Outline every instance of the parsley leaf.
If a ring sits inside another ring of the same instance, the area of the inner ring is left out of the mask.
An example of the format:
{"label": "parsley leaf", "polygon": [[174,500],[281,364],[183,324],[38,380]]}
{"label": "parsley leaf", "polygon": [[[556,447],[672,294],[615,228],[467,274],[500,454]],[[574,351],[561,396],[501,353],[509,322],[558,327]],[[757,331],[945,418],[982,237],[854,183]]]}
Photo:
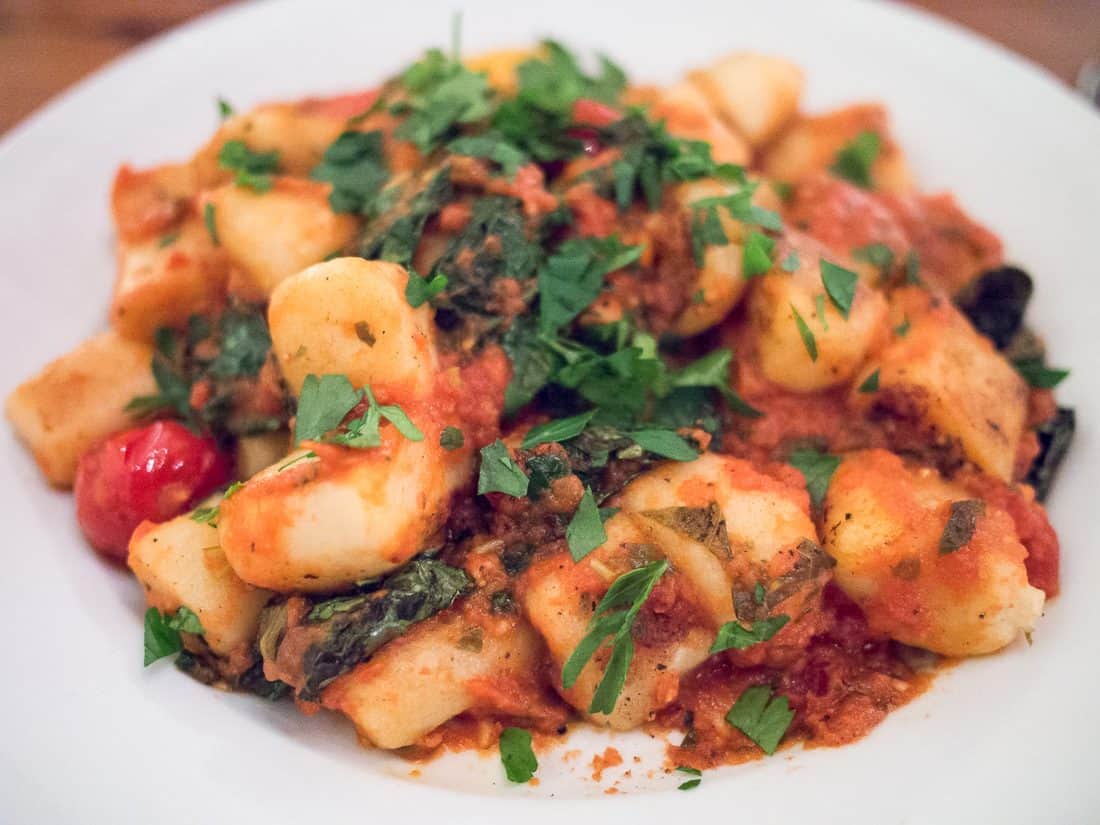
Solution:
{"label": "parsley leaf", "polygon": [[260,193],[268,191],[273,183],[271,175],[279,170],[279,155],[278,151],[266,152],[254,152],[241,140],[228,140],[222,147],[218,155],[218,162],[220,167],[234,172],[236,185],[248,188]]}
{"label": "parsley leaf", "polygon": [[461,448],[465,443],[465,439],[463,431],[453,426],[446,426],[441,433],[439,441],[441,447],[449,451]]}
{"label": "parsley leaf", "polygon": [[220,246],[220,242],[216,226],[216,206],[210,202],[205,203],[203,211],[204,223],[212,242],[215,247]]}
{"label": "parsley leaf", "polygon": [[911,323],[908,317],[905,317],[902,323],[895,327],[893,331],[899,337],[903,338],[907,336],[911,328]]}
{"label": "parsley leaf", "polygon": [[375,447],[381,444],[380,424],[382,419],[389,421],[406,438],[411,441],[421,441],[424,437],[423,433],[416,427],[399,405],[379,405],[368,385],[362,390],[368,402],[368,409],[358,418],[348,423],[346,432],[330,437],[329,442],[355,448],[364,448]]}
{"label": "parsley leaf", "polygon": [[865,189],[872,188],[871,166],[881,151],[881,138],[877,133],[865,130],[839,151],[829,170],[838,176]]}
{"label": "parsley leaf", "polygon": [[811,500],[815,508],[820,508],[833,475],[842,461],[839,457],[810,448],[803,448],[791,452],[786,461],[800,471],[804,477]]}
{"label": "parsley leaf", "polygon": [[794,717],[794,712],[790,710],[787,697],[781,696],[773,697],[771,688],[765,684],[746,688],[727,714],[726,719],[728,723],[742,732],[760,747],[769,756],[774,753]]}
{"label": "parsley leaf", "polygon": [[1017,371],[1027,382],[1032,388],[1049,389],[1056,387],[1070,374],[1070,370],[1051,368],[1045,365],[1040,358],[1014,361],[1014,365]]}
{"label": "parsley leaf", "polygon": [[682,766],[678,766],[675,770],[692,776],[696,778],[687,780],[678,785],[677,789],[683,791],[687,791],[699,786],[701,779],[702,773],[699,769]]}
{"label": "parsley leaf", "polygon": [[703,387],[716,389],[720,392],[732,410],[743,417],[758,418],[763,414],[747,403],[730,385],[730,369],[733,353],[729,348],[719,348],[691,363],[672,375],[669,382],[671,387]]}
{"label": "parsley leaf", "polygon": [[607,541],[607,534],[591,488],[586,487],[579,504],[566,530],[566,537],[571,556],[576,563]]}
{"label": "parsley leaf", "polygon": [[920,262],[919,253],[914,249],[910,249],[907,253],[905,261],[905,274],[907,283],[917,285],[921,284],[920,271]]}
{"label": "parsley leaf", "polygon": [[216,527],[216,519],[219,513],[219,508],[217,505],[199,507],[192,511],[189,517],[193,522],[210,524],[211,527]]}
{"label": "parsley leaf", "polygon": [[798,270],[801,263],[799,253],[795,250],[791,250],[787,256],[780,264],[780,266],[785,272],[792,273]]}
{"label": "parsley leaf", "polygon": [[860,384],[858,391],[862,393],[870,393],[875,392],[879,389],[880,377],[880,370],[876,369]]}
{"label": "parsley leaf", "polygon": [[516,146],[502,135],[490,131],[481,134],[461,137],[451,141],[447,146],[448,150],[454,154],[485,158],[499,164],[505,176],[512,179],[520,167],[528,162],[529,158],[524,151]]}
{"label": "parsley leaf", "polygon": [[381,131],[361,132],[348,131],[343,133],[326,149],[321,161],[309,174],[312,179],[332,184],[329,203],[334,212],[343,213],[369,214],[389,177],[383,150],[383,136]]}
{"label": "parsley leaf", "polygon": [[690,204],[695,209],[708,209],[714,207],[725,208],[732,218],[746,224],[757,225],[772,231],[780,231],[784,227],[778,214],[755,204],[751,201],[758,184],[746,184],[730,195],[703,198]]}
{"label": "parsley leaf", "polygon": [[518,498],[527,495],[529,484],[529,478],[512,458],[506,445],[499,439],[480,450],[481,460],[477,493],[481,495],[491,492],[500,492]]}
{"label": "parsley leaf", "polygon": [[428,153],[460,124],[470,123],[487,117],[492,113],[491,92],[486,74],[472,72],[461,63],[445,55],[439,49],[433,49],[403,74],[401,81],[407,92],[407,98],[394,104],[389,110],[394,114],[407,115],[395,131],[395,137],[414,143],[423,153]]}
{"label": "parsley leaf", "polygon": [[668,560],[663,559],[625,573],[615,580],[597,607],[588,627],[588,632],[564,664],[562,671],[562,687],[567,690],[573,687],[585,666],[600,647],[610,640],[612,652],[590,704],[589,712],[609,714],[613,711],[624,684],[634,651],[631,633],[635,619],[659,579],[669,568]]}
{"label": "parsley leaf", "polygon": [[746,628],[737,621],[727,622],[719,628],[715,641],[708,652],[712,654],[731,649],[742,650],[758,643],[768,641],[784,626],[790,621],[789,617],[785,615],[777,615],[766,619],[754,621],[751,628]]}
{"label": "parsley leaf", "polygon": [[532,741],[531,733],[527,730],[514,727],[506,727],[501,732],[499,740],[500,757],[508,780],[515,783],[526,783],[532,778],[538,767],[538,762],[531,745]]}
{"label": "parsley leaf", "polygon": [[220,119],[224,120],[232,116],[235,112],[234,107],[226,100],[224,98],[218,97],[216,102]]}
{"label": "parsley leaf", "polygon": [[742,267],[744,277],[750,278],[766,274],[772,268],[773,262],[771,257],[776,243],[773,239],[753,229],[746,237],[742,251]]}
{"label": "parsley leaf", "polygon": [[659,456],[679,461],[692,461],[698,458],[698,452],[683,438],[671,430],[651,429],[629,432],[629,437],[639,446],[645,450]]}
{"label": "parsley leaf", "polygon": [[608,273],[626,267],[638,259],[642,251],[642,246],[626,246],[613,236],[608,238],[596,238],[590,237],[568,240],[548,259],[538,274],[540,329],[545,333],[552,333],[570,322],[593,302],[602,288],[604,276]]}
{"label": "parsley leaf", "polygon": [[891,248],[881,243],[874,243],[852,250],[851,254],[854,259],[866,261],[881,270],[888,270],[893,266],[895,255]]}
{"label": "parsley leaf", "polygon": [[566,441],[580,434],[595,414],[595,409],[590,411],[566,418],[552,421],[532,427],[530,431],[526,434],[521,445],[521,449],[530,449],[541,444],[548,443]]}
{"label": "parsley leaf", "polygon": [[196,614],[185,606],[181,606],[174,614],[163,614],[153,606],[146,611],[144,618],[144,665],[147,666],[160,659],[182,650],[183,646],[180,632],[203,634],[203,628]]}
{"label": "parsley leaf", "polygon": [[444,274],[436,274],[429,280],[410,269],[408,273],[408,279],[405,291],[406,300],[411,307],[416,308],[443,292],[449,284],[449,280]]}
{"label": "parsley leaf", "polygon": [[346,415],[361,401],[362,393],[354,388],[346,376],[328,374],[320,376],[312,374],[306,376],[301,389],[295,425],[295,446],[304,440],[318,440],[341,423]]}
{"label": "parsley leaf", "polygon": [[818,353],[815,337],[803,318],[792,303],[790,306],[799,334],[806,349],[812,361],[817,361]]}
{"label": "parsley leaf", "polygon": [[843,318],[848,319],[858,283],[858,274],[822,258],[820,264],[821,278],[829,298],[840,312]]}
{"label": "parsley leaf", "polygon": [[209,373],[216,378],[228,378],[257,375],[266,361],[272,343],[266,321],[262,313],[230,309],[223,314],[218,322],[221,335],[220,350],[209,366]]}

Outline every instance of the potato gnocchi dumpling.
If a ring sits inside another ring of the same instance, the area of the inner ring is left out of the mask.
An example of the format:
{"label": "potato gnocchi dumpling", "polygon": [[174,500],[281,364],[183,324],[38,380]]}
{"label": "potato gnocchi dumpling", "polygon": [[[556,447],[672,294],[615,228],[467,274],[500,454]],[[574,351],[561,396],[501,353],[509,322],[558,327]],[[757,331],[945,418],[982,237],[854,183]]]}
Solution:
{"label": "potato gnocchi dumpling", "polygon": [[927,440],[949,449],[956,445],[965,457],[991,476],[1010,481],[1027,414],[1028,388],[1023,378],[946,298],[912,287],[896,291],[891,298],[890,316],[894,331],[887,344],[868,361],[861,374],[862,380],[877,372],[878,391],[871,393],[852,392],[852,405],[876,415],[899,420],[925,431]]}
{"label": "potato gnocchi dumpling", "polygon": [[908,468],[898,456],[876,449],[847,456],[834,475],[825,502],[823,523],[827,550],[837,560],[836,581],[863,609],[872,628],[898,641],[948,656],[969,656],[994,652],[1033,629],[1045,605],[1043,592],[1029,584],[1024,562],[1027,552],[1020,541],[1010,514],[980,499],[972,499],[963,487],[945,480],[930,468]]}
{"label": "potato gnocchi dumpling", "polygon": [[385,386],[407,398],[424,397],[433,385],[437,362],[428,307],[412,308],[404,297],[409,274],[396,264],[348,257],[314,265],[294,275],[273,294],[268,313],[274,351],[291,390],[297,393],[308,374],[345,374],[355,386]]}
{"label": "potato gnocchi dumpling", "polygon": [[860,102],[817,115],[799,111],[805,74],[785,57],[734,51],[666,86],[636,86],[611,59],[583,60],[558,43],[468,57],[435,49],[372,89],[230,111],[193,158],[140,170],[123,165],[110,192],[118,261],[109,328],[13,390],[6,415],[52,485],[76,487],[77,522],[105,559],[126,562],[145,592],[145,663],[169,657],[199,681],[342,713],[367,745],[421,758],[443,749],[498,747],[508,781],[534,781],[544,742],[580,721],[615,730],[642,728],[668,742],[667,764],[712,768],[800,743],[852,742],[922,690],[941,658],[992,654],[1033,629],[1059,585],[1059,544],[1042,505],[1076,421],[1050,391],[1063,378],[1023,316],[1033,279],[1004,262],[1002,242],[946,194],[920,192],[883,104]]}

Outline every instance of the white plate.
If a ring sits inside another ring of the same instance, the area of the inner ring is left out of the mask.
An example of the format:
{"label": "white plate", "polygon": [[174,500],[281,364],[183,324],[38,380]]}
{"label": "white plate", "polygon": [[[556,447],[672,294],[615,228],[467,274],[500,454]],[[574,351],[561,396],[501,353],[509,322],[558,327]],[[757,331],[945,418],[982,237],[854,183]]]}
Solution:
{"label": "white plate", "polygon": [[[473,821],[634,823],[709,813],[756,824],[810,818],[858,823],[1085,822],[1100,816],[1097,758],[1100,602],[1086,583],[1100,581],[1094,524],[1100,455],[1092,423],[1100,419],[1100,383],[1094,374],[1099,300],[1095,247],[1100,211],[1100,119],[1048,77],[996,47],[901,7],[860,3],[628,2],[557,0],[523,9],[517,2],[467,2],[463,36],[467,50],[525,42],[548,32],[579,48],[607,50],[638,77],[661,80],[736,47],[786,54],[807,68],[810,109],[873,97],[886,102],[923,186],[954,189],[964,205],[1003,236],[1010,256],[1036,275],[1039,288],[1030,319],[1048,336],[1054,362],[1077,368],[1060,397],[1077,406],[1081,430],[1056,488],[1050,512],[1062,538],[1064,590],[1036,631],[1034,644],[960,666],[854,746],[799,752],[708,774],[692,793],[637,791],[612,797],[580,778],[600,738],[585,733],[569,743],[588,752],[570,767],[546,754],[539,788],[507,786],[494,756],[441,759],[414,783],[405,763],[357,748],[349,725],[207,690],[166,666],[141,670],[140,594],[131,579],[97,561],[78,537],[68,496],[47,491],[31,461],[1,426],[0,494],[7,503],[6,567],[0,578],[4,662],[0,688],[0,821],[16,823],[232,822]],[[144,164],[187,156],[215,127],[215,94],[244,107],[266,99],[371,86],[426,47],[447,42],[452,3],[272,3],[233,8],[179,30],[111,65],[14,131],[0,146],[0,297],[0,389],[2,393],[103,325],[113,272],[107,193],[113,170],[123,160]],[[654,786],[643,769],[661,767],[654,756],[620,787]],[[677,777],[659,777],[655,785],[671,789]]]}

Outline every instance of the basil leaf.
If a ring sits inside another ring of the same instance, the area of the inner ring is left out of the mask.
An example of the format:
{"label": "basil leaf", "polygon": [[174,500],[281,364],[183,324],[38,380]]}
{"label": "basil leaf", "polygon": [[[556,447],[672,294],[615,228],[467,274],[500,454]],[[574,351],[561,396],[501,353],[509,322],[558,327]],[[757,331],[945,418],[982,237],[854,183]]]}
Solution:
{"label": "basil leaf", "polygon": [[868,189],[872,188],[871,168],[881,149],[881,138],[876,132],[864,131],[839,151],[830,169],[834,174],[859,186]]}
{"label": "basil leaf", "polygon": [[847,269],[834,264],[822,258],[820,262],[821,278],[830,299],[844,318],[848,319],[858,283],[858,275]]}
{"label": "basil leaf", "polygon": [[579,504],[566,530],[566,537],[571,556],[576,563],[608,540],[600,512],[591,489],[586,487]]}
{"label": "basil leaf", "polygon": [[480,466],[477,493],[481,495],[491,492],[500,492],[517,498],[527,495],[529,483],[528,477],[512,458],[506,445],[499,439],[480,450],[481,462]]}
{"label": "basil leaf", "polygon": [[595,414],[597,410],[590,411],[566,418],[540,424],[533,427],[525,436],[521,445],[521,449],[530,449],[541,444],[566,441],[580,434]]}
{"label": "basil leaf", "polygon": [[945,555],[959,550],[971,540],[976,529],[978,517],[985,512],[985,502],[980,499],[956,501],[951,503],[949,516],[941,537],[939,545],[939,554]]}
{"label": "basil leaf", "polygon": [[742,252],[742,267],[744,278],[750,278],[763,275],[770,271],[773,265],[772,254],[776,242],[771,238],[755,230],[749,233],[745,240]]}
{"label": "basil leaf", "polygon": [[804,477],[811,500],[815,508],[820,508],[833,475],[841,462],[841,458],[810,448],[794,450],[787,458],[787,462],[800,471]]}
{"label": "basil leaf", "polygon": [[304,440],[318,440],[341,423],[346,415],[360,402],[362,395],[360,391],[355,390],[346,376],[329,374],[320,376],[309,374],[304,380],[299,399],[295,428],[295,446]]}
{"label": "basil leaf", "polygon": [[663,457],[679,461],[692,461],[698,458],[698,452],[683,438],[674,432],[668,430],[651,429],[635,431],[628,433],[629,437],[644,450]]}
{"label": "basil leaf", "polygon": [[739,730],[759,746],[768,756],[774,753],[794,717],[794,712],[790,710],[787,697],[781,696],[773,697],[771,687],[764,685],[758,685],[746,689],[726,715],[726,721]]}
{"label": "basil leaf", "polygon": [[818,355],[818,351],[815,337],[803,318],[792,303],[790,306],[798,331],[806,350],[810,356],[812,361],[816,362]]}
{"label": "basil leaf", "polygon": [[500,757],[508,780],[515,783],[526,783],[532,778],[538,767],[538,762],[532,748],[532,740],[531,733],[527,730],[514,727],[507,727],[501,731],[499,742]]}
{"label": "basil leaf", "polygon": [[789,617],[785,615],[778,615],[762,620],[753,621],[751,628],[746,628],[737,621],[727,622],[719,628],[718,633],[709,653],[713,654],[729,649],[742,650],[758,643],[768,641],[784,626],[790,621]]}

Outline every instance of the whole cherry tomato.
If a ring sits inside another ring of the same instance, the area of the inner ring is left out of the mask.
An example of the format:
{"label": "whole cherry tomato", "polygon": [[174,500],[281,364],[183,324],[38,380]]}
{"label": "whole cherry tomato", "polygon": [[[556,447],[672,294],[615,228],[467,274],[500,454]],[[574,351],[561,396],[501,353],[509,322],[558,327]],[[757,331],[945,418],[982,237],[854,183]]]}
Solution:
{"label": "whole cherry tomato", "polygon": [[219,450],[212,439],[200,437],[175,421],[158,421],[149,425],[116,434],[84,453],[78,465],[74,487],[77,516],[80,526],[93,547],[109,558],[124,562],[133,529],[144,520],[165,521],[180,514],[230,479],[231,466],[228,457]]}

